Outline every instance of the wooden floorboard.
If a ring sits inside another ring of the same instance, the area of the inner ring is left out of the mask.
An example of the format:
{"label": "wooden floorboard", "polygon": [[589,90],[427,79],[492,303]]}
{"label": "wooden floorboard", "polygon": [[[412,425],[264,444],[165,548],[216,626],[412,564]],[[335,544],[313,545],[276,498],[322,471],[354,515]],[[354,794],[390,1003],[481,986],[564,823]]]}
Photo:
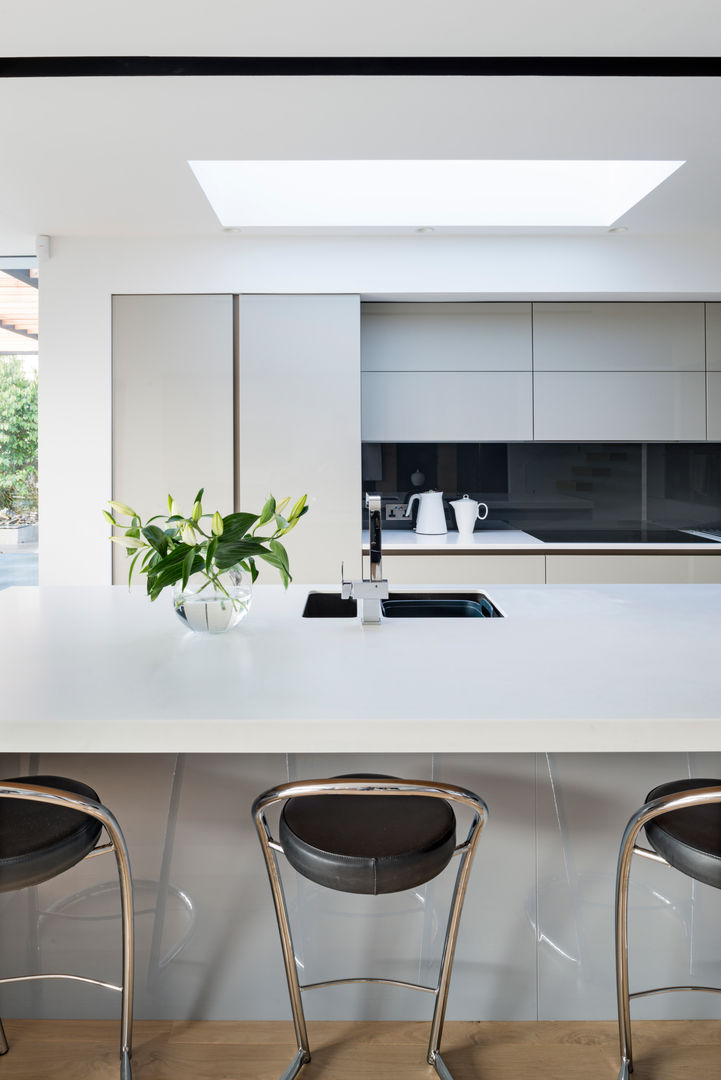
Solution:
{"label": "wooden floorboard", "polygon": [[[457,1080],[616,1080],[618,1070],[617,1025],[609,1022],[448,1022],[443,1041],[443,1057]],[[296,1051],[290,1023],[282,1022],[179,1022],[143,1021],[136,1022],[133,1061],[133,1080],[278,1080]],[[424,1061],[429,1024],[392,1022],[316,1022],[308,1025],[313,1059],[301,1074],[301,1080],[430,1080],[437,1075]],[[109,1021],[31,1021],[7,1019],[5,1025],[11,1049],[0,1061],[1,1080],[118,1080],[117,1024]],[[635,1080],[701,1080],[721,1076],[721,1024],[713,1021],[638,1021],[634,1026]]]}

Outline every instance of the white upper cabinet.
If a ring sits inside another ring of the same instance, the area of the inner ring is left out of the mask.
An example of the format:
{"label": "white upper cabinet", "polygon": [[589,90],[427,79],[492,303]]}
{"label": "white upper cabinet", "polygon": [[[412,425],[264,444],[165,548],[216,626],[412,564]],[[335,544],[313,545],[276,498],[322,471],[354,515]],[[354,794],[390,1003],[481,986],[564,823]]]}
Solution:
{"label": "white upper cabinet", "polygon": [[532,373],[531,306],[527,303],[371,303],[361,306],[362,430],[365,441],[448,441],[521,440],[532,439]]}
{"label": "white upper cabinet", "polygon": [[541,440],[619,440],[642,441],[702,440],[706,438],[704,304],[698,303],[542,303],[533,305],[534,377],[534,438]]}
{"label": "white upper cabinet", "polygon": [[535,371],[703,371],[705,367],[704,305],[699,303],[534,303],[533,308],[533,365]]}
{"label": "white upper cabinet", "polygon": [[361,377],[362,425],[363,440],[371,442],[525,441],[532,438],[532,389],[530,372],[433,372],[363,372]]}
{"label": "white upper cabinet", "polygon": [[362,305],[361,342],[361,365],[363,371],[530,371],[532,366],[531,307],[530,303],[367,303]]}
{"label": "white upper cabinet", "polygon": [[707,375],[707,403],[708,415],[707,419],[708,427],[707,438],[712,441],[721,442],[721,370],[716,371],[709,371]]}
{"label": "white upper cabinet", "polygon": [[535,439],[551,441],[569,440],[576,441],[615,440],[632,441],[698,441],[706,438],[704,372],[540,372],[534,377]]}
{"label": "white upper cabinet", "polygon": [[721,303],[706,303],[706,350],[707,370],[712,371],[721,371]]}

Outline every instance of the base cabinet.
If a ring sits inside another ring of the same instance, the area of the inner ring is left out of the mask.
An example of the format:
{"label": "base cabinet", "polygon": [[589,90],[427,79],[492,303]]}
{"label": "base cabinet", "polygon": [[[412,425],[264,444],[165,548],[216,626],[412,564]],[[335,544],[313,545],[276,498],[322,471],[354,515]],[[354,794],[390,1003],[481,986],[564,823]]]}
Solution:
{"label": "base cabinet", "polygon": [[383,555],[383,573],[391,585],[423,585],[558,584],[721,584],[721,555],[708,554],[698,555],[616,553],[612,554],[502,555]]}
{"label": "base cabinet", "polygon": [[627,554],[603,555],[546,555],[546,581],[550,584],[671,584],[721,583],[721,555]]}
{"label": "base cabinet", "polygon": [[543,584],[545,580],[545,557],[541,555],[422,555],[392,555],[383,557],[383,575],[388,578],[391,588],[397,584],[431,585],[436,584],[482,585],[491,584]]}

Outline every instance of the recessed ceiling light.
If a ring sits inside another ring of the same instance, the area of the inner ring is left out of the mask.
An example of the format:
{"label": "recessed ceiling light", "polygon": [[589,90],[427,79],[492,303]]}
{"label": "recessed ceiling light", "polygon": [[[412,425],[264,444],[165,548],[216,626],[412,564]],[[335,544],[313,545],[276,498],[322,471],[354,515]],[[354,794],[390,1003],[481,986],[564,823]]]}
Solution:
{"label": "recessed ceiling light", "polygon": [[325,161],[192,161],[188,162],[223,226],[257,228],[415,227],[418,220],[429,222],[428,227],[608,227],[684,163],[675,161],[375,160]]}

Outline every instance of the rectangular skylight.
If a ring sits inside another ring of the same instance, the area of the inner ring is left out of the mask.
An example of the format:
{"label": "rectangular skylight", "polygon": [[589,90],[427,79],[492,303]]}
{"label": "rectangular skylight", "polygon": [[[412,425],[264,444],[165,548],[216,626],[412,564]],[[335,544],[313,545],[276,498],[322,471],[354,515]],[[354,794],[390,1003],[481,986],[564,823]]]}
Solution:
{"label": "rectangular skylight", "polygon": [[192,161],[188,162],[223,227],[256,228],[431,227],[512,227],[609,226],[685,163],[681,161],[442,160],[277,160],[273,161]]}

